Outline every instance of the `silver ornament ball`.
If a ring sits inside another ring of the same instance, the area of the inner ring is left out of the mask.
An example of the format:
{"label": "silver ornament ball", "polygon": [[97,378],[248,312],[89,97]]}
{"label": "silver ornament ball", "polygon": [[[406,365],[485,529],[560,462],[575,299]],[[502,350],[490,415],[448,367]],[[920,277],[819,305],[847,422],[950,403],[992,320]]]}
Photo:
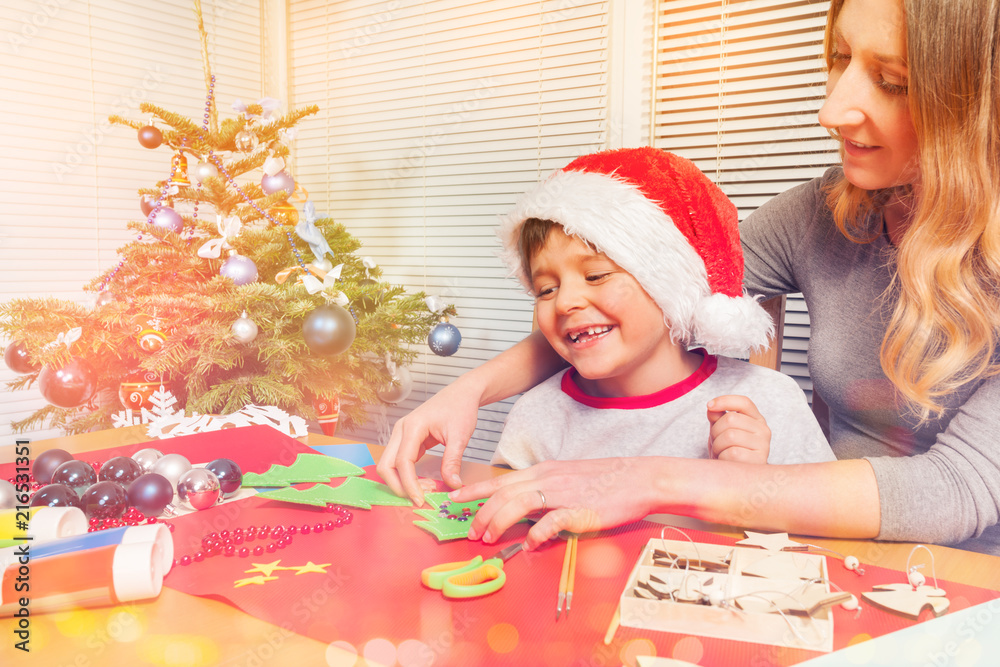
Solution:
{"label": "silver ornament ball", "polygon": [[313,310],[306,318],[303,323],[303,338],[313,353],[325,355],[334,355],[342,353],[350,347],[356,335],[356,324],[353,316],[345,309],[335,304],[324,304]]}
{"label": "silver ornament ball", "polygon": [[176,489],[180,477],[186,472],[192,469],[191,464],[187,458],[180,454],[172,453],[163,456],[154,463],[150,471],[161,475],[169,481],[174,489]]}
{"label": "silver ornament ball", "polygon": [[259,141],[257,136],[252,132],[245,130],[241,130],[234,138],[234,142],[237,150],[244,152],[252,152],[257,146]]}
{"label": "silver ornament ball", "polygon": [[131,458],[137,462],[145,473],[151,472],[154,465],[163,455],[160,451],[153,448],[145,448],[134,453]]}
{"label": "silver ornament ball", "polygon": [[13,509],[17,503],[15,486],[7,480],[0,480],[0,510]]}
{"label": "silver ornament ball", "polygon": [[181,475],[176,485],[178,498],[187,505],[196,510],[202,510],[214,506],[222,496],[221,485],[217,476],[211,471],[204,468],[193,468]]}
{"label": "silver ornament ball", "polygon": [[408,368],[400,365],[392,375],[390,384],[377,392],[377,396],[383,401],[387,403],[399,403],[406,399],[412,391],[413,387],[413,382],[411,374]]}

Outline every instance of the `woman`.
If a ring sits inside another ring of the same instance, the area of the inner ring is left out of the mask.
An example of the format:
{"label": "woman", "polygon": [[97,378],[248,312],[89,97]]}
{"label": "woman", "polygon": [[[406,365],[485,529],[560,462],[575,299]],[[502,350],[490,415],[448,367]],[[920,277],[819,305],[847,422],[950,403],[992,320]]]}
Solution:
{"label": "woman", "polygon": [[[843,167],[776,197],[741,224],[748,292],[765,295],[802,291],[810,310],[812,338],[809,360],[815,386],[831,408],[831,445],[840,461],[796,466],[753,466],[734,462],[659,458],[548,462],[458,490],[456,501],[492,496],[474,520],[469,537],[495,541],[519,517],[547,509],[525,541],[530,549],[562,529],[584,531],[613,526],[659,511],[752,528],[822,536],[934,542],[1000,555],[1000,344],[1000,57],[1000,0],[833,0],[826,33],[827,97],[818,119],[840,142]],[[460,455],[474,428],[477,407],[524,390],[560,369],[559,360],[537,332],[500,356],[463,376],[397,424],[378,471],[396,491],[421,499],[413,464],[427,446],[445,442],[444,479],[457,488]]]}

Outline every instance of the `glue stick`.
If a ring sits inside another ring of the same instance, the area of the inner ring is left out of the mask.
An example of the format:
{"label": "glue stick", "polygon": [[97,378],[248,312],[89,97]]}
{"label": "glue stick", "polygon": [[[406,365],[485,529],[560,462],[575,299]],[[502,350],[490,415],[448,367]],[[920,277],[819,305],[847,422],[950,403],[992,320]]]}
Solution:
{"label": "glue stick", "polygon": [[159,545],[155,541],[129,544],[121,544],[64,553],[21,564],[15,563],[5,568],[0,586],[0,617],[20,616],[86,607],[109,606],[126,602],[154,598],[160,594],[164,573],[161,565],[163,560]]}
{"label": "glue stick", "polygon": [[[28,552],[32,561],[61,554],[121,544],[128,544],[146,542],[157,542],[163,571],[168,572],[172,565],[174,550],[172,535],[164,523],[129,526],[102,530],[53,540],[36,545],[28,542]],[[24,552],[23,544],[0,549],[0,572],[4,571],[9,565],[20,559]]]}
{"label": "glue stick", "polygon": [[[38,506],[20,510],[12,509],[0,510],[0,548],[21,544],[25,542],[38,543],[64,537],[85,534],[89,528],[86,516],[81,509],[74,507],[58,507]],[[27,531],[17,526],[27,524]]]}

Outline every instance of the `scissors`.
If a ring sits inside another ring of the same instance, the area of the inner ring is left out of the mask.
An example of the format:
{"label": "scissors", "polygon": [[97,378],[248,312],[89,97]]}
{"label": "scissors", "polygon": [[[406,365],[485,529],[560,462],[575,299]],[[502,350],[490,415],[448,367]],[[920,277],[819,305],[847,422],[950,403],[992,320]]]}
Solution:
{"label": "scissors", "polygon": [[506,575],[503,569],[503,563],[522,549],[524,543],[517,543],[503,549],[485,561],[478,555],[470,560],[445,563],[423,569],[421,576],[422,583],[432,589],[441,590],[443,595],[448,598],[470,598],[492,593],[502,588],[506,580]]}

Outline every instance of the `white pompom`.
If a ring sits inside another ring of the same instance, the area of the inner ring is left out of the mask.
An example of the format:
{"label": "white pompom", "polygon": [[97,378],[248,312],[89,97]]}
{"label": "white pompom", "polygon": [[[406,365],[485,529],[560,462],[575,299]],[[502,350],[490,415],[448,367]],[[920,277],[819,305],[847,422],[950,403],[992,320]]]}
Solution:
{"label": "white pompom", "polygon": [[735,298],[720,294],[711,294],[701,300],[695,309],[692,321],[693,342],[702,345],[711,353],[732,356],[746,355],[751,349],[767,347],[768,337],[774,332],[774,325],[770,317],[754,298],[747,296]]}

